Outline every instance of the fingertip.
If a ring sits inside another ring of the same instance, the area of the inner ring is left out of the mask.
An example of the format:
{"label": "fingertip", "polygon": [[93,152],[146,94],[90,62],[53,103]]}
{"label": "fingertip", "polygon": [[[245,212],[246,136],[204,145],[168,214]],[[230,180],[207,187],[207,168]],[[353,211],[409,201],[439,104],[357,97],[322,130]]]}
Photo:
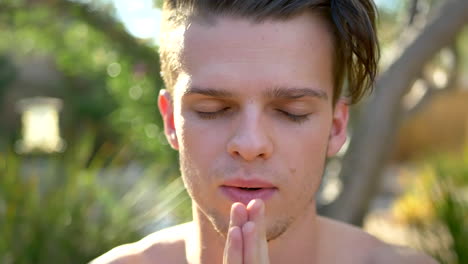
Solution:
{"label": "fingertip", "polygon": [[231,212],[244,209],[245,207],[245,205],[239,202],[236,202],[232,204],[231,208]]}
{"label": "fingertip", "polygon": [[256,210],[260,209],[264,207],[264,203],[262,199],[254,199],[252,200],[248,203],[247,208],[249,210],[254,210],[255,207],[255,211]]}
{"label": "fingertip", "polygon": [[231,208],[230,225],[231,226],[241,226],[246,222],[248,217],[247,213],[247,209],[244,207],[246,206],[241,203],[237,203],[232,204]]}
{"label": "fingertip", "polygon": [[241,231],[240,227],[236,226],[234,226],[229,229],[230,236],[233,242],[234,241],[240,241],[241,239]]}
{"label": "fingertip", "polygon": [[264,203],[261,199],[255,199],[250,202],[247,208],[249,214],[248,215],[248,220],[256,222],[259,221],[263,221],[260,219],[263,219],[264,215],[265,208]]}
{"label": "fingertip", "polygon": [[229,247],[230,247],[235,250],[241,250],[242,248],[242,231],[240,227],[236,226],[229,228],[228,237],[228,241]]}
{"label": "fingertip", "polygon": [[242,228],[242,232],[244,235],[248,235],[254,233],[255,231],[255,223],[251,221],[248,221],[248,222],[244,224]]}

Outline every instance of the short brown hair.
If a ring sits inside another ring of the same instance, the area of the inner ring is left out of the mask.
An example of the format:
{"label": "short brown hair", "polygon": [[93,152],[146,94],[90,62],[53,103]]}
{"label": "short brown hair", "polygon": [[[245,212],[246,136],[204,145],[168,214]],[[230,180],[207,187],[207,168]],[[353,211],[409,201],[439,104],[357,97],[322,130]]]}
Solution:
{"label": "short brown hair", "polygon": [[[208,19],[213,16],[225,15],[250,19],[257,22],[269,19],[285,20],[306,11],[318,12],[327,22],[331,26],[334,42],[334,80],[333,103],[342,95],[343,85],[347,87],[345,96],[351,104],[358,102],[366,92],[371,91],[376,76],[379,53],[379,47],[375,29],[376,9],[372,0],[165,0],[163,7],[163,19],[162,34],[168,34],[177,27],[182,25],[192,18]],[[174,44],[161,37],[160,50],[162,75],[167,88],[171,90],[175,84],[180,66],[178,55],[174,51]]]}

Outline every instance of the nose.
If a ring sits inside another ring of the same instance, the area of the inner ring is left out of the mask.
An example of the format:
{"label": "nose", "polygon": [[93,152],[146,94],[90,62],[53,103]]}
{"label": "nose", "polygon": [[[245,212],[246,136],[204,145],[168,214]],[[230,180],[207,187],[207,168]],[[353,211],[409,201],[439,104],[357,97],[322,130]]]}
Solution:
{"label": "nose", "polygon": [[271,156],[273,149],[273,144],[268,132],[270,132],[264,123],[258,117],[251,115],[240,120],[233,135],[230,139],[227,145],[227,150],[231,156],[244,159],[246,161],[253,161],[258,158],[266,160]]}

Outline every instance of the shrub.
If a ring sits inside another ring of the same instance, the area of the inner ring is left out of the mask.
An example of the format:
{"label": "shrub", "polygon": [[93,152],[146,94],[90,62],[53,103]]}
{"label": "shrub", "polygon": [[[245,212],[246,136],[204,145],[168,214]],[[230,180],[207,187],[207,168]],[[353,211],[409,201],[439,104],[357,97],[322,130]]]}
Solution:
{"label": "shrub", "polygon": [[157,165],[145,167],[133,165],[121,166],[118,161],[120,153],[111,158],[98,152],[91,160],[91,145],[88,138],[69,148],[66,154],[45,156],[38,155],[20,156],[12,152],[0,152],[0,263],[26,264],[31,263],[86,263],[117,245],[136,241],[144,235],[168,225],[185,220],[189,214],[185,212],[185,219],[175,218],[188,210],[188,200],[182,183],[179,178],[169,184],[162,185],[157,181],[158,173],[162,173]]}
{"label": "shrub", "polygon": [[410,189],[396,204],[394,208],[397,218],[416,230],[419,235],[418,243],[420,247],[444,264],[459,264],[468,263],[468,148],[464,155],[460,157],[444,156],[436,158],[431,162],[425,165]]}

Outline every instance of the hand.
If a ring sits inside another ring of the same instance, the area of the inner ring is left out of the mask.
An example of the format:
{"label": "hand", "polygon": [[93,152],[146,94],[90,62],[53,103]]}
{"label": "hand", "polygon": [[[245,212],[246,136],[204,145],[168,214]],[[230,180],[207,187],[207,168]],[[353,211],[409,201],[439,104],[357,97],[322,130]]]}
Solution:
{"label": "hand", "polygon": [[266,237],[266,231],[264,211],[265,211],[264,202],[260,199],[256,199],[251,201],[250,201],[247,207],[241,203],[234,203],[231,208],[230,223],[223,258],[223,264],[269,264],[268,247]]}

